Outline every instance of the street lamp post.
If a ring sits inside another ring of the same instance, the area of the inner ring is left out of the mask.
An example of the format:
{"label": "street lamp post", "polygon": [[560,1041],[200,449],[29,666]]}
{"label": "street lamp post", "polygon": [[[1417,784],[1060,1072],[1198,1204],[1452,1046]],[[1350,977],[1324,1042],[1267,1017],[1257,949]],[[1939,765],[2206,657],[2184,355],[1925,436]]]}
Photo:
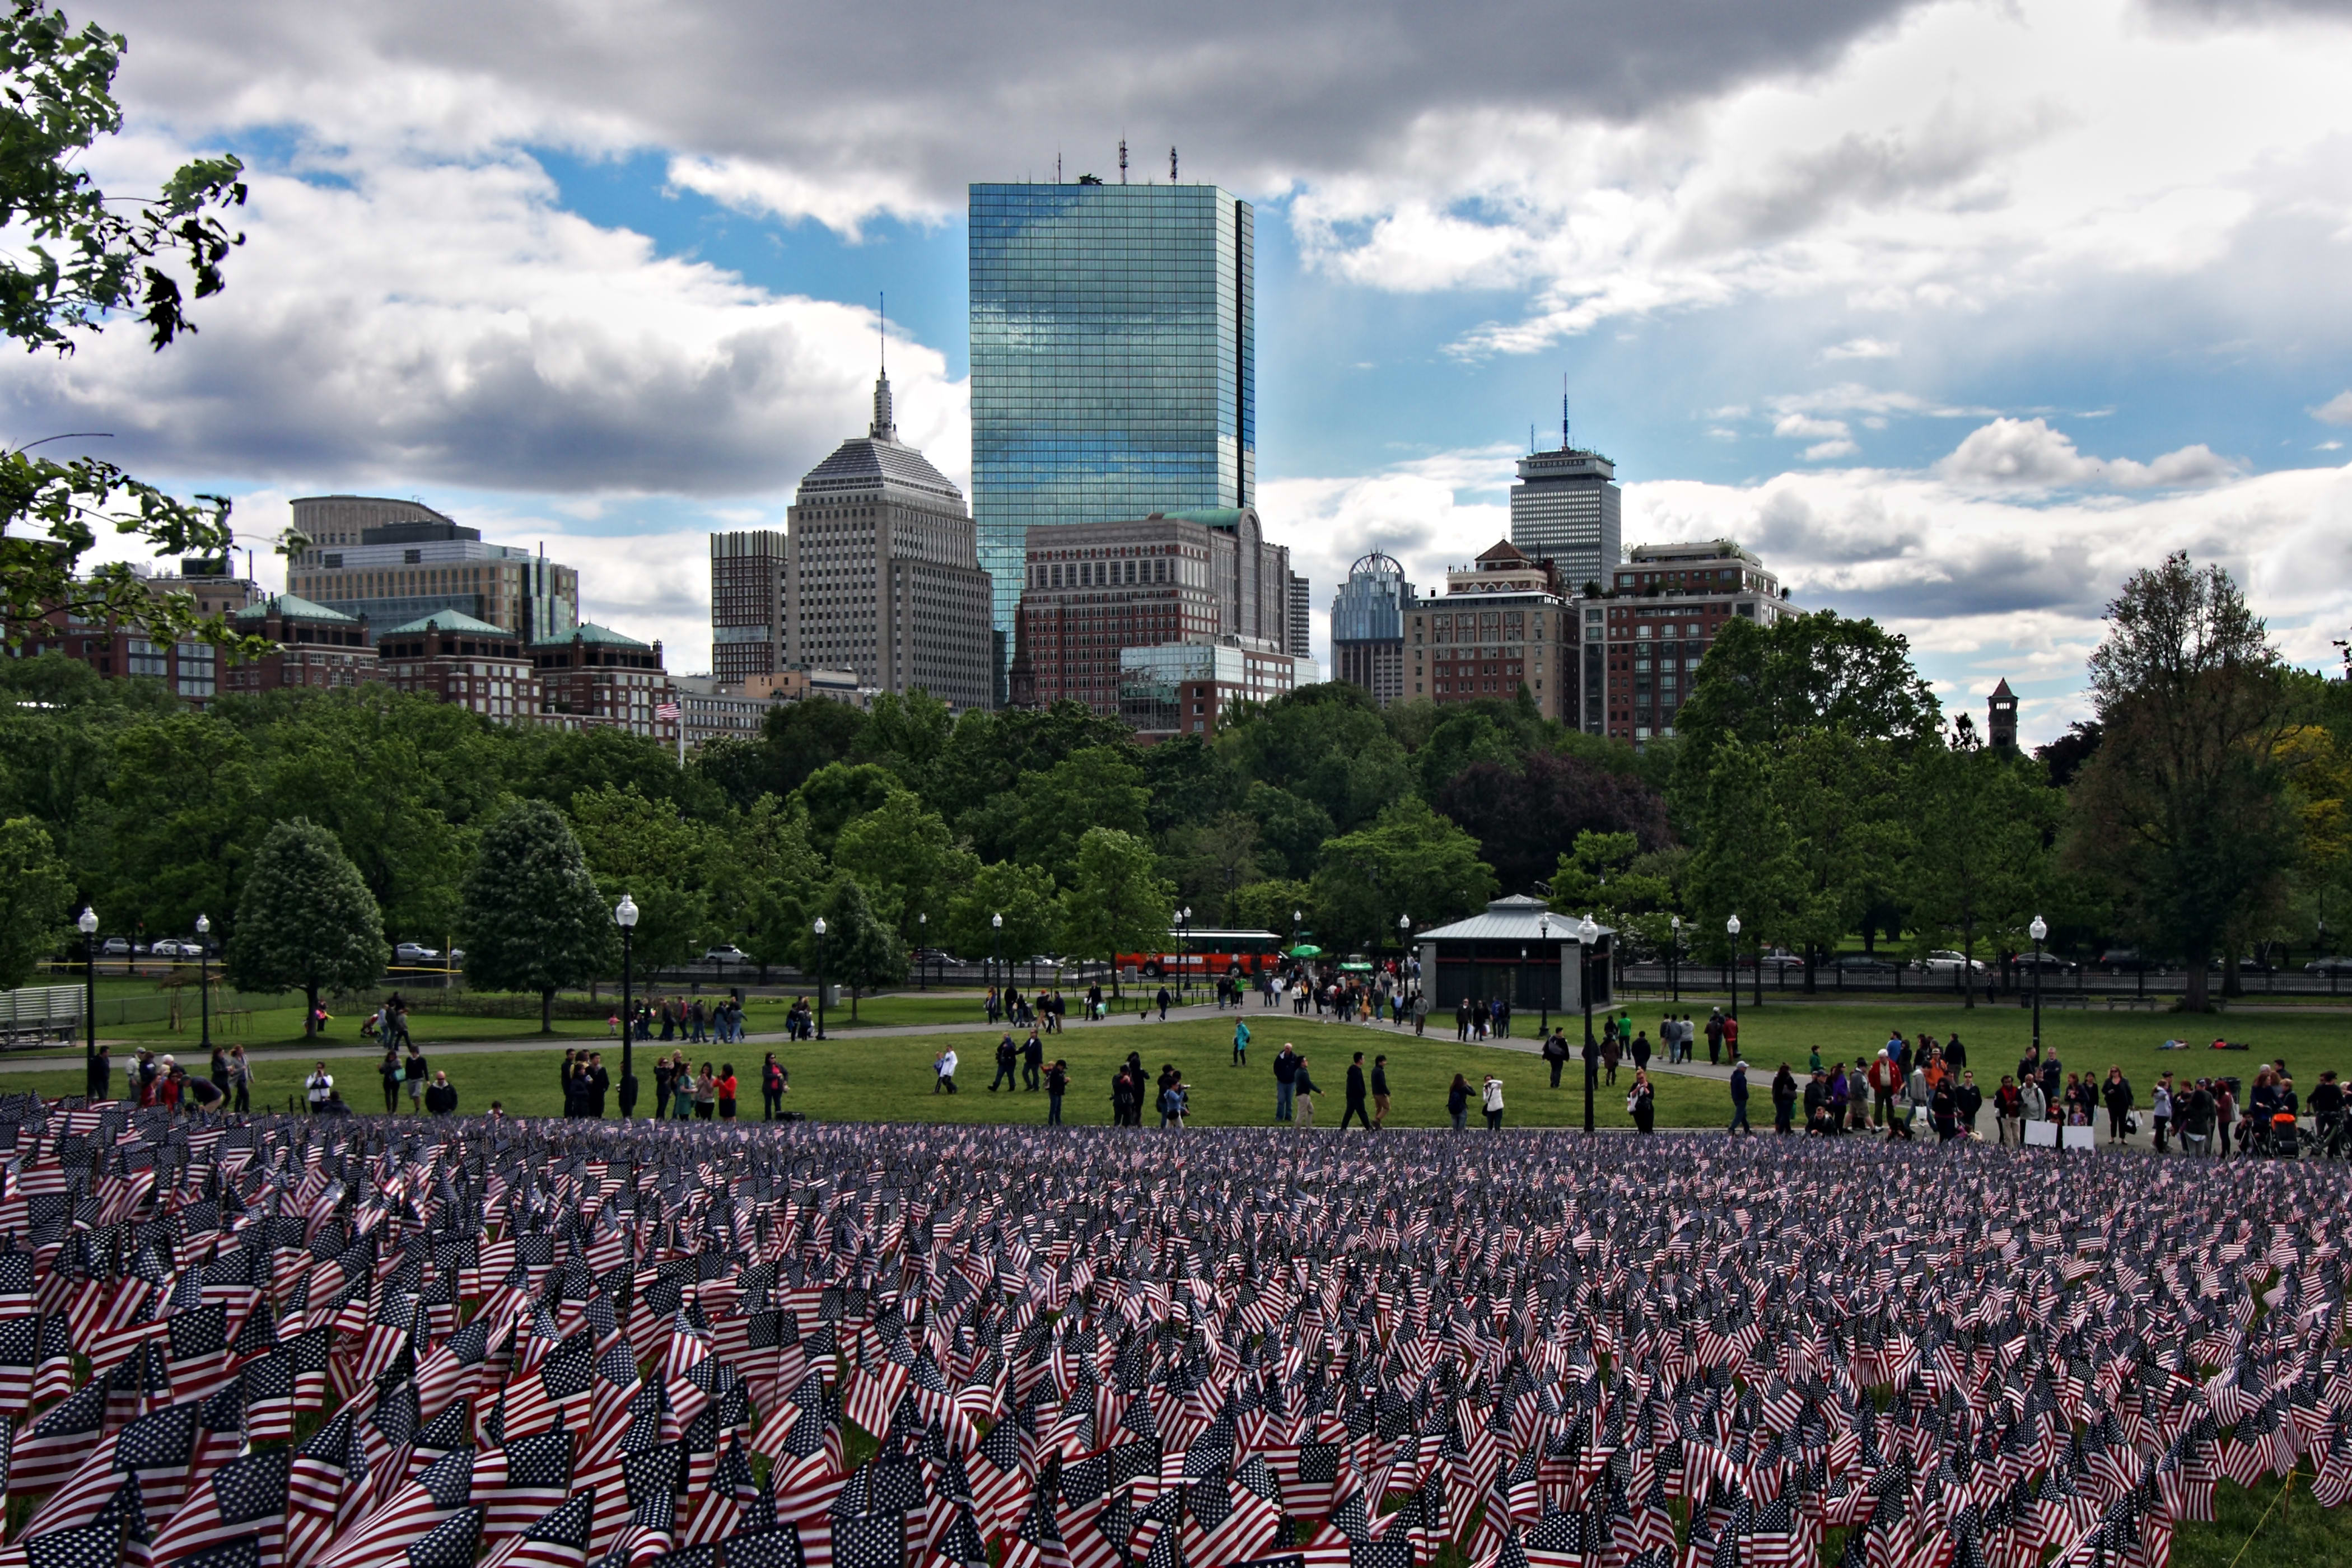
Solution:
{"label": "street lamp post", "polygon": [[[1557,953],[1550,946],[1549,937],[1549,911],[1539,914],[1539,942],[1546,962],[1554,975],[1557,971]],[[1549,1034],[1549,987],[1539,984],[1539,1040],[1548,1042]]]}
{"label": "street lamp post", "polygon": [[814,921],[812,930],[816,940],[817,978],[817,1039],[824,1040],[827,1038],[824,1027],[825,991],[824,966],[824,946],[827,927],[825,920],[821,915]]}
{"label": "street lamp post", "polygon": [[1398,1010],[1391,1021],[1402,1024],[1403,1001],[1406,990],[1406,970],[1410,956],[1411,916],[1401,911],[1397,921],[1400,941],[1400,954],[1396,992]]}
{"label": "street lamp post", "polygon": [[1582,1005],[1585,1044],[1584,1103],[1584,1129],[1589,1135],[1595,1131],[1595,1080],[1598,1071],[1595,1058],[1595,1044],[1591,1020],[1592,1007],[1591,971],[1591,953],[1600,933],[1597,924],[1588,913],[1580,923],[1576,933],[1580,948],[1580,990]]}
{"label": "street lamp post", "polygon": [[1672,999],[1677,1005],[1679,1002],[1677,963],[1682,918],[1676,913],[1670,918],[1671,933],[1668,958],[1670,994]]}
{"label": "street lamp post", "polygon": [[1177,994],[1179,1006],[1185,1005],[1189,968],[1189,930],[1192,911],[1188,906],[1176,911],[1180,932],[1180,955]]}
{"label": "street lamp post", "polygon": [[200,1011],[202,1022],[201,1046],[208,1054],[211,1045],[209,1035],[209,932],[211,926],[208,917],[200,913],[194,923],[200,954]]}
{"label": "street lamp post", "polygon": [[[1001,912],[992,914],[993,984],[998,993],[1000,1006],[1005,1004],[1003,969],[1002,956],[1002,928],[1003,923]],[[1007,1010],[1009,1023],[1009,1006]]]}
{"label": "street lamp post", "polygon": [[[927,912],[919,913],[919,946],[927,953],[929,945],[927,933],[928,917]],[[918,955],[919,989],[927,989],[928,965],[928,957],[922,954]]]}
{"label": "street lamp post", "polygon": [[2035,960],[2032,1012],[2032,1044],[2035,1056],[2039,1057],[2042,1041],[2041,1027],[2042,960],[2044,941],[2048,933],[2048,927],[2042,917],[2037,913],[2029,926],[2029,934],[2034,944]]}
{"label": "street lamp post", "polygon": [[633,1048],[635,1026],[631,967],[633,931],[641,912],[626,891],[614,909],[614,917],[621,933],[623,951],[622,1058],[621,1067],[620,1106],[624,1121],[632,1117],[636,1098],[636,1083],[633,1069]]}
{"label": "street lamp post", "polygon": [[[1727,920],[1726,930],[1730,942],[1731,953],[1730,1016],[1736,1023],[1738,1016],[1738,990],[1737,981],[1737,940],[1741,929],[1740,918],[1735,912]],[[1760,955],[1759,964],[1760,970]]]}
{"label": "street lamp post", "polygon": [[86,1094],[94,1099],[103,1097],[105,1088],[96,1083],[96,1054],[95,985],[99,921],[92,908],[86,906],[76,922],[85,940],[86,974],[86,1055],[85,1072]]}

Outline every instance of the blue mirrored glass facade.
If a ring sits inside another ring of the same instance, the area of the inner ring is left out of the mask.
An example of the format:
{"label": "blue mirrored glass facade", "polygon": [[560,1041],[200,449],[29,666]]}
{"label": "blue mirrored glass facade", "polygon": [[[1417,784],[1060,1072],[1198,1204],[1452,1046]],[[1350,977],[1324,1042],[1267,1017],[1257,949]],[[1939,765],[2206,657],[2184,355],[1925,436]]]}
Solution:
{"label": "blue mirrored glass facade", "polygon": [[1213,185],[1013,184],[972,184],[969,215],[973,506],[981,565],[994,577],[994,621],[1007,653],[1024,574],[1024,542],[1030,526],[1139,519],[1154,511],[1250,506],[1255,500],[1254,241],[1251,206]]}

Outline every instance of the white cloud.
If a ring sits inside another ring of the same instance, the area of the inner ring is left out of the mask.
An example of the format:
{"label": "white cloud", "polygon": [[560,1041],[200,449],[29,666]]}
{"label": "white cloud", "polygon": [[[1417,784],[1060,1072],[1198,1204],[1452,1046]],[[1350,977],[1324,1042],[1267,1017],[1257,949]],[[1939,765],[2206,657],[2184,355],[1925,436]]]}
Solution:
{"label": "white cloud", "polygon": [[2128,489],[2212,486],[2237,477],[2242,468],[2199,444],[2164,454],[2146,465],[2130,459],[2105,459],[2080,454],[2072,439],[2039,417],[2028,420],[2002,417],[1970,433],[1952,453],[1935,466],[1937,476],[1957,485],[1990,489],[2045,489],[2108,486]]}
{"label": "white cloud", "polygon": [[1821,418],[1790,412],[1782,416],[1775,424],[1773,433],[1777,437],[1792,439],[1810,439],[1825,437],[1843,438],[1849,435],[1849,427],[1844,421]]}
{"label": "white cloud", "polygon": [[1820,462],[1853,455],[1859,451],[1858,444],[1848,438],[1838,437],[1819,442],[1806,447],[1801,454],[1806,461]]}
{"label": "white cloud", "polygon": [[2352,425],[2352,389],[2340,393],[2324,404],[2311,409],[2311,416],[2321,422],[2336,425]]}
{"label": "white cloud", "polygon": [[1821,357],[1827,361],[1855,360],[1885,360],[1899,357],[1900,343],[1874,338],[1861,337],[1822,350]]}

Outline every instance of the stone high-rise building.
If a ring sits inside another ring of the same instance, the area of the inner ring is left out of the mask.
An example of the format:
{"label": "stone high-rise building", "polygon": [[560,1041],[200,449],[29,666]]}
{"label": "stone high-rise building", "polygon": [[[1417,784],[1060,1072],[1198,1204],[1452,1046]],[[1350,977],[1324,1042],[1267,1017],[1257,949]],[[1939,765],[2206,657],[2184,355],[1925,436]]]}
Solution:
{"label": "stone high-rise building", "polygon": [[1572,595],[1594,582],[1606,586],[1622,550],[1622,489],[1613,478],[1613,463],[1601,454],[1568,446],[1564,421],[1561,448],[1530,453],[1518,462],[1519,482],[1511,489],[1511,542],[1528,557],[1556,561],[1564,587]]}
{"label": "stone high-rise building", "polygon": [[877,376],[868,435],[845,441],[803,479],[789,515],[789,542],[782,616],[786,664],[795,668],[822,666],[855,669],[860,685],[898,694],[920,688],[959,710],[993,706],[998,680],[990,618],[991,584],[976,558],[974,527],[961,491],[915,448],[898,442],[887,374]]}
{"label": "stone high-rise building", "polygon": [[713,672],[719,682],[737,686],[751,676],[774,674],[785,666],[784,604],[788,564],[788,535],[779,530],[714,532],[710,539]]}

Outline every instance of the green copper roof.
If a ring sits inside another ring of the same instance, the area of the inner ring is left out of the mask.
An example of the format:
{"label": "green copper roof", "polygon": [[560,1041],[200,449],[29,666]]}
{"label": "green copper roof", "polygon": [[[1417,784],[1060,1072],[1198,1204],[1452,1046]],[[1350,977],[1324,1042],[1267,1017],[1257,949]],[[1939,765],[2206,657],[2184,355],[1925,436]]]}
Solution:
{"label": "green copper roof", "polygon": [[377,634],[379,640],[386,637],[420,635],[436,628],[445,634],[466,634],[509,638],[516,634],[457,611],[443,608],[418,619]]}
{"label": "green copper roof", "polygon": [[650,651],[650,645],[595,623],[581,622],[574,632],[539,639],[533,643],[534,647],[567,646],[575,640],[588,644],[616,647]]}
{"label": "green copper roof", "polygon": [[356,618],[288,592],[264,599],[236,611],[234,619],[242,622],[260,622],[274,610],[286,619],[354,626],[359,624]]}
{"label": "green copper roof", "polygon": [[1161,514],[1168,518],[1193,522],[1213,528],[1230,530],[1237,528],[1243,508],[1197,508],[1167,511]]}

